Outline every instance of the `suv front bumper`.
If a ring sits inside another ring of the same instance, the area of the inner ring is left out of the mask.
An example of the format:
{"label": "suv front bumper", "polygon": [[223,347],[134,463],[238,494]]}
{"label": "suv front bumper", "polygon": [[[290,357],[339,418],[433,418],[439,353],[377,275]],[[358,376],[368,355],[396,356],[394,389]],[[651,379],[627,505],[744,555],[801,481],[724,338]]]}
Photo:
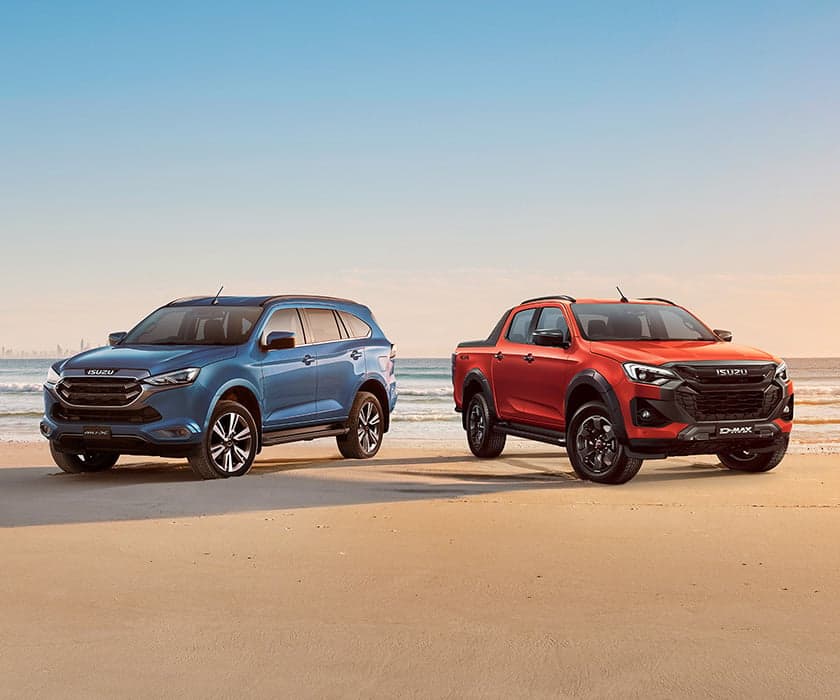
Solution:
{"label": "suv front bumper", "polygon": [[[205,416],[208,410],[201,392],[192,391],[190,386],[173,388],[148,394],[127,407],[75,407],[61,400],[52,387],[47,385],[44,392],[45,412],[40,424],[40,431],[58,450],[73,453],[88,451],[105,451],[126,454],[171,457],[185,457],[195,452],[201,446],[204,428],[192,416]],[[90,428],[105,428],[107,437],[92,437],[97,431]]]}

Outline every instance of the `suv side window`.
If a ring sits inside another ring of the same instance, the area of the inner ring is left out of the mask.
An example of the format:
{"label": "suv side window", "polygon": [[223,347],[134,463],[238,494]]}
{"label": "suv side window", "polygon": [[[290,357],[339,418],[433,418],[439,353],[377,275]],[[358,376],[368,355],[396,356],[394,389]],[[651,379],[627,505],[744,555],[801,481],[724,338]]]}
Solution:
{"label": "suv side window", "polygon": [[563,331],[568,333],[568,324],[561,308],[557,307],[544,307],[541,311],[536,327],[539,330]]}
{"label": "suv side window", "polygon": [[312,342],[319,343],[337,341],[341,339],[341,335],[335,314],[331,309],[310,309],[303,310],[307,317],[309,328],[312,334]]}
{"label": "suv side window", "polygon": [[365,338],[370,337],[372,331],[369,325],[361,319],[353,314],[343,311],[339,311],[338,313],[348,333],[350,338]]}
{"label": "suv side window", "polygon": [[529,344],[532,342],[532,336],[531,329],[534,316],[537,310],[532,308],[521,311],[515,314],[509,328],[506,336],[507,340],[514,343]]}
{"label": "suv side window", "polygon": [[266,339],[269,333],[282,331],[291,332],[295,334],[296,345],[302,345],[307,343],[298,310],[294,308],[277,309],[271,316],[265,326],[263,332],[263,341]]}

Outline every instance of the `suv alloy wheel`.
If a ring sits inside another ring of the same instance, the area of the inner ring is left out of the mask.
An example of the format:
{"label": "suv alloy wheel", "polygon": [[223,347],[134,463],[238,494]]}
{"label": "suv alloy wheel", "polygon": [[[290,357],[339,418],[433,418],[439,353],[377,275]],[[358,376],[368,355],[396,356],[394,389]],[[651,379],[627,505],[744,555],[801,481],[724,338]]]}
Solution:
{"label": "suv alloy wheel", "polygon": [[196,474],[204,479],[226,478],[245,475],[250,469],[256,455],[258,436],[256,424],[249,411],[242,405],[234,401],[220,401],[213,412],[207,433],[197,453],[189,457],[189,463]]}

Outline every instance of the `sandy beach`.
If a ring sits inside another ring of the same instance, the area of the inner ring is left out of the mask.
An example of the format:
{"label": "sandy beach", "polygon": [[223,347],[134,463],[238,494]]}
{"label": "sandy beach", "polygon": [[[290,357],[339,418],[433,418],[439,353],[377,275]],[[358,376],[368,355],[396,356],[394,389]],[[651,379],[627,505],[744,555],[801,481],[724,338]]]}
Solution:
{"label": "sandy beach", "polygon": [[198,482],[183,464],[128,458],[112,473],[70,476],[51,466],[45,445],[4,444],[0,450],[0,548],[3,554],[0,606],[0,697],[12,697],[504,697],[836,696],[840,690],[840,457],[795,455],[769,474],[747,475],[723,471],[709,458],[648,463],[634,482],[617,488],[576,481],[562,452],[543,448],[515,450],[495,462],[477,462],[458,450],[385,449],[371,462],[342,462],[331,444],[269,449],[246,478],[215,482]]}

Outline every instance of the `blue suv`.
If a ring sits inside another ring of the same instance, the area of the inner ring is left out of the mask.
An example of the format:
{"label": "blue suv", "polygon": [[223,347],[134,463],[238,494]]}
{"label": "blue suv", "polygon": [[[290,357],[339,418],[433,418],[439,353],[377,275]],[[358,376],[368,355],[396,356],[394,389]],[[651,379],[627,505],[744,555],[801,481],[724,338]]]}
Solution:
{"label": "blue suv", "polygon": [[57,363],[49,371],[45,386],[45,414],[40,427],[58,467],[70,473],[101,471],[113,467],[120,454],[186,457],[195,472],[204,479],[240,476],[248,472],[261,449],[269,445],[334,436],[343,457],[362,459],[374,456],[381,446],[397,396],[394,368],[394,349],[365,305],[330,297],[289,295],[254,297],[200,297],[176,300],[152,313],[128,333],[111,333],[109,346],[88,351]]}

